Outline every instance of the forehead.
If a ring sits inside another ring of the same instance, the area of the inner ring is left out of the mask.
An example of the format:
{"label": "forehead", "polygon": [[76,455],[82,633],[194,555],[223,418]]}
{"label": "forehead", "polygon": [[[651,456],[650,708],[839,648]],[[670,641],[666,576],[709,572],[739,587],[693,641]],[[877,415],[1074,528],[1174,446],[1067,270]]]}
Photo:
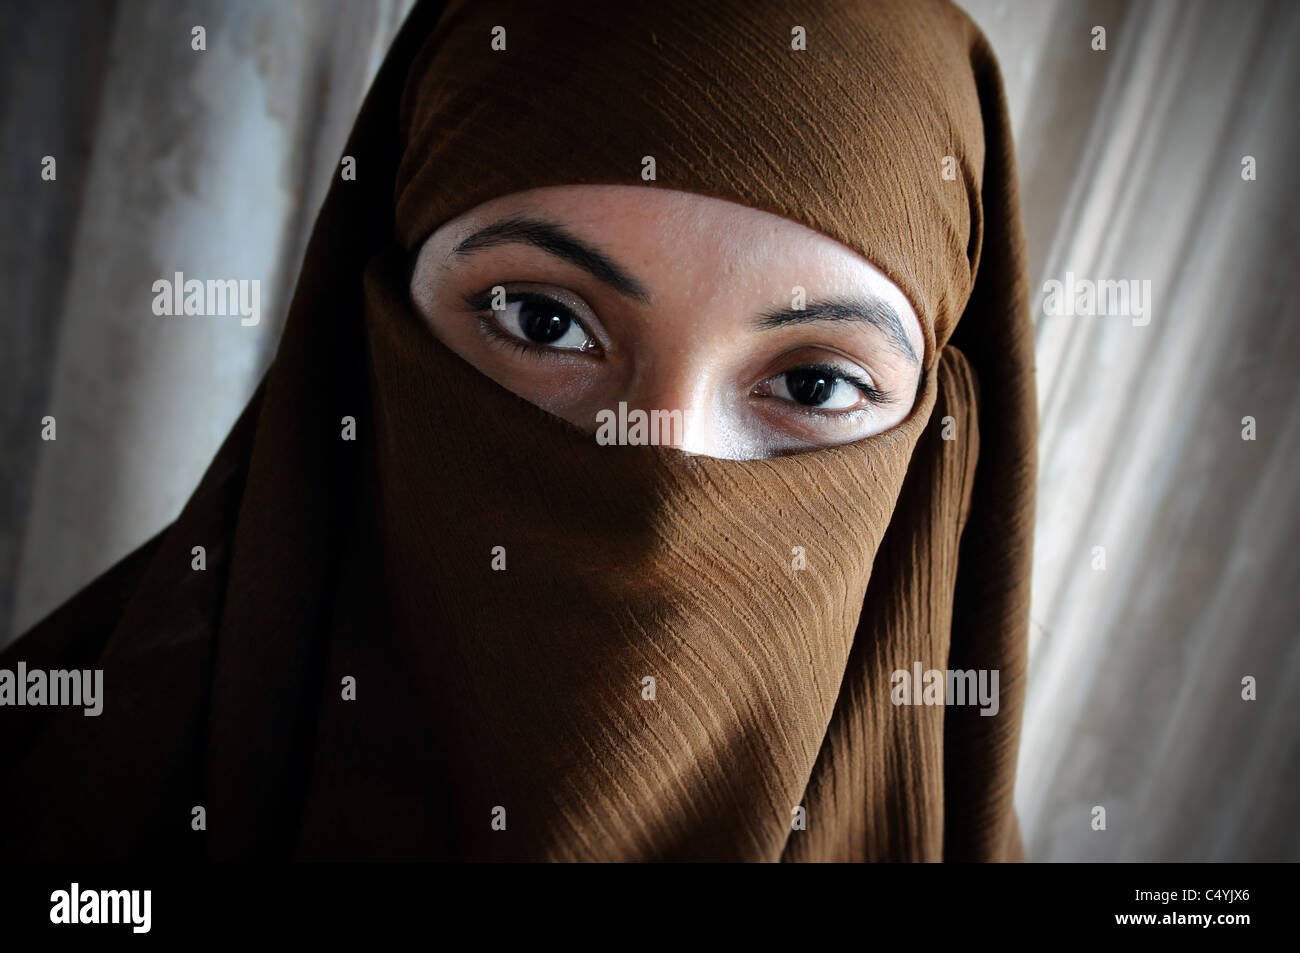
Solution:
{"label": "forehead", "polygon": [[721,282],[750,268],[777,269],[783,274],[805,271],[810,281],[817,278],[876,279],[892,287],[893,283],[852,249],[813,229],[771,213],[713,197],[661,188],[609,185],[576,185],[534,189],[500,196],[475,207],[444,224],[434,234],[437,245],[447,251],[470,234],[504,217],[525,215],[555,221],[614,254],[623,251],[686,264],[703,260]]}
{"label": "forehead", "polygon": [[608,236],[610,240],[631,245],[639,239],[660,244],[666,239],[689,241],[731,236],[733,241],[723,243],[722,252],[745,245],[785,244],[803,248],[816,248],[857,257],[851,250],[832,239],[801,224],[761,210],[709,196],[662,188],[613,185],[575,185],[533,189],[504,195],[481,204],[446,224],[444,228],[467,233],[500,216],[534,213],[557,218],[574,227],[587,226],[590,236]]}

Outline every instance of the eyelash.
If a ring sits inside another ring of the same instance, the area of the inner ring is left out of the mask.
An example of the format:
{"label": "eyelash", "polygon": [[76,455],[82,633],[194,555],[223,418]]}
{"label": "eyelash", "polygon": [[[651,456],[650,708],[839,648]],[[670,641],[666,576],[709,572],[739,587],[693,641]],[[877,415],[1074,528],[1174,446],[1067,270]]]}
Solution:
{"label": "eyelash", "polygon": [[[876,407],[880,407],[892,403],[894,399],[892,395],[873,386],[870,382],[846,372],[842,369],[830,364],[821,363],[798,364],[774,376],[799,371],[811,371],[844,381],[856,388],[868,403]],[[818,417],[843,419],[852,418],[863,412],[865,407],[847,411],[825,411],[813,406],[791,404],[795,409]]]}
{"label": "eyelash", "polygon": [[[463,299],[469,307],[475,311],[480,328],[494,344],[507,346],[516,352],[536,360],[543,361],[573,352],[528,342],[501,329],[495,318],[491,305],[492,295],[489,290],[475,294],[466,294]],[[564,303],[550,296],[535,292],[506,292],[507,304],[516,301],[526,301],[531,298],[562,306],[571,311]],[[590,338],[592,333],[575,316],[573,319]]]}
{"label": "eyelash", "polygon": [[[502,330],[493,316],[491,305],[492,295],[490,291],[463,295],[464,302],[475,311],[480,328],[492,342],[538,361],[544,361],[565,353],[563,350],[528,342]],[[894,403],[894,396],[873,386],[870,382],[846,372],[842,369],[826,363],[797,364],[771,377],[798,371],[812,371],[847,382],[861,393],[868,404],[879,407]],[[788,402],[794,410],[816,417],[844,420],[858,417],[866,408],[847,411],[824,411],[815,407]],[[564,303],[550,296],[536,292],[506,292],[507,302],[533,298],[566,307]],[[590,331],[575,317],[575,321],[590,337]]]}

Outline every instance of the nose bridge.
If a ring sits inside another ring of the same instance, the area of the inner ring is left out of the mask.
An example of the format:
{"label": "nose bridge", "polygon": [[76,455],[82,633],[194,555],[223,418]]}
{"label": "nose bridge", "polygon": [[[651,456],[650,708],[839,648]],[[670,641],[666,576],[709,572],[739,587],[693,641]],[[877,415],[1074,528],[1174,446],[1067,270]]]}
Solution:
{"label": "nose bridge", "polygon": [[641,409],[652,415],[657,411],[662,428],[657,442],[699,452],[706,452],[711,443],[713,426],[709,409],[713,401],[712,390],[714,386],[706,364],[687,354],[679,354],[660,357],[643,362],[624,397],[630,410]]}

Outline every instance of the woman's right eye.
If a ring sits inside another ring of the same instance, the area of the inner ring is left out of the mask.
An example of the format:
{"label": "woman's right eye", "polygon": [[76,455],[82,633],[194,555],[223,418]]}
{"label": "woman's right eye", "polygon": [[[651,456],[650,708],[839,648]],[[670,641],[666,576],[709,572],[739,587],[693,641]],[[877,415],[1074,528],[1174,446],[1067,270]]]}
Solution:
{"label": "woman's right eye", "polygon": [[590,351],[596,348],[597,343],[570,308],[558,300],[536,292],[513,292],[507,294],[505,308],[491,311],[496,324],[506,333],[526,343],[562,350]]}

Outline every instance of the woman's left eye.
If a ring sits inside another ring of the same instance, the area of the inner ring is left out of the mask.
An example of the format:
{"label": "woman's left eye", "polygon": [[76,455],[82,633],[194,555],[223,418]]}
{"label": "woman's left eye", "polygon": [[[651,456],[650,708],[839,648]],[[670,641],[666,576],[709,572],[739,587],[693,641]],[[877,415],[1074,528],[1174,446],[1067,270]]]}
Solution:
{"label": "woman's left eye", "polygon": [[549,296],[533,292],[513,292],[508,294],[505,309],[492,312],[495,322],[508,334],[530,344],[563,350],[592,351],[596,343],[570,308]]}
{"label": "woman's left eye", "polygon": [[819,411],[847,411],[855,409],[865,402],[879,402],[883,395],[868,383],[830,366],[813,365],[791,369],[766,380],[760,386],[763,396],[775,397]]}

